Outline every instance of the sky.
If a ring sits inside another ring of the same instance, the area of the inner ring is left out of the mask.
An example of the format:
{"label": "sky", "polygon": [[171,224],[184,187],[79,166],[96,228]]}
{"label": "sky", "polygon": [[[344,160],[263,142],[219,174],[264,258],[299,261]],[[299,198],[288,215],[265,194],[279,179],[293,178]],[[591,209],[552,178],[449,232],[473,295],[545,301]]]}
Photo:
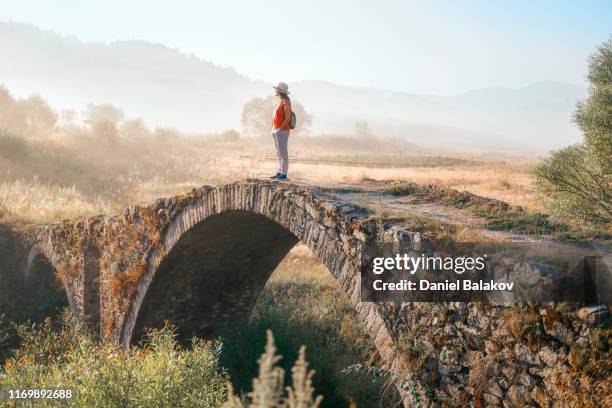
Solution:
{"label": "sky", "polygon": [[89,1],[85,0],[0,0],[0,20],[27,23],[87,42],[107,42],[134,39],[160,43],[224,66],[230,66],[250,77],[267,81],[323,80],[344,85],[394,90],[412,93],[451,95],[473,89],[489,87],[521,87],[545,79],[585,85],[586,59],[596,46],[612,35],[612,1],[468,1],[344,0],[272,1],[192,0],[188,1],[126,0]]}

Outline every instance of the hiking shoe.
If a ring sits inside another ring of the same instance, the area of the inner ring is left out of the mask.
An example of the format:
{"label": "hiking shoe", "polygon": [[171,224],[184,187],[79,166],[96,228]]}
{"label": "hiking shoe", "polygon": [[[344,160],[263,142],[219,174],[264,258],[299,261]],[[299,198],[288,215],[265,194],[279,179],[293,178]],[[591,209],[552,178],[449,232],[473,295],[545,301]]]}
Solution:
{"label": "hiking shoe", "polygon": [[273,176],[269,177],[271,179],[277,179],[281,174],[282,173],[277,173]]}
{"label": "hiking shoe", "polygon": [[283,174],[279,174],[276,178],[278,180],[286,180],[288,179],[287,175]]}

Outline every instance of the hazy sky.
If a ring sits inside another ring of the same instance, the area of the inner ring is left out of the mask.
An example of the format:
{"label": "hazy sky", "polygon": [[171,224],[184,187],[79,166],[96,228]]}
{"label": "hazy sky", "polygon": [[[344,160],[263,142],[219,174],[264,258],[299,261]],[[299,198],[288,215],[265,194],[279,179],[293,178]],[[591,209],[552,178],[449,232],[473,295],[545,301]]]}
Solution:
{"label": "hazy sky", "polygon": [[452,94],[475,88],[495,86],[518,87],[542,80],[557,80],[583,85],[586,72],[586,58],[596,46],[612,35],[612,1],[408,1],[404,0],[348,1],[341,0],[273,1],[204,1],[110,0],[98,1],[76,0],[0,0],[0,20],[29,23],[65,35],[73,35],[86,42],[138,39],[161,43],[235,69],[243,74],[272,82],[311,79],[325,80],[341,84],[391,89],[419,93]]}

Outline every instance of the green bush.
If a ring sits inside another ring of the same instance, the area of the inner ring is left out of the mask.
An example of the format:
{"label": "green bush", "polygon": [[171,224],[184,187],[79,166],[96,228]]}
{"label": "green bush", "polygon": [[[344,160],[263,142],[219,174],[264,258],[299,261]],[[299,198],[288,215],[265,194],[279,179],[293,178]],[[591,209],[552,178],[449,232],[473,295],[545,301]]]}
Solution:
{"label": "green bush", "polygon": [[210,343],[194,340],[189,349],[182,349],[175,340],[172,330],[165,329],[149,333],[140,347],[125,351],[107,342],[100,343],[80,325],[65,313],[61,320],[55,322],[50,319],[26,333],[22,333],[22,345],[0,370],[0,399],[5,401],[10,389],[72,389],[75,397],[69,401],[48,399],[37,400],[36,406],[49,407],[56,406],[104,408],[111,407],[201,407],[208,408],[221,406],[227,395],[228,377],[218,363],[221,346],[218,342]]}
{"label": "green bush", "polygon": [[593,224],[600,223],[609,223],[612,218],[612,207],[610,185],[601,169],[593,163],[592,158],[583,144],[576,144],[556,151],[535,169],[536,181],[536,187],[539,193],[543,195],[549,211],[556,216],[573,218]]}

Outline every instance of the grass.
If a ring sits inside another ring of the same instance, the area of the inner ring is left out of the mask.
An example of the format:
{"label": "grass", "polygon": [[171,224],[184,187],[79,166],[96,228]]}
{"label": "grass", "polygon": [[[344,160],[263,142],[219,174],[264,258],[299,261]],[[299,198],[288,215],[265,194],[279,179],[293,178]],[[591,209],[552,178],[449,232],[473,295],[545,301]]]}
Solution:
{"label": "grass", "polygon": [[42,182],[36,178],[28,180],[17,180],[13,182],[0,182],[0,198],[4,211],[0,211],[3,220],[12,222],[24,220],[31,222],[44,222],[53,221],[65,218],[76,218],[94,214],[109,213],[112,209],[110,203],[99,197],[92,199],[85,196],[74,186],[61,186]]}

